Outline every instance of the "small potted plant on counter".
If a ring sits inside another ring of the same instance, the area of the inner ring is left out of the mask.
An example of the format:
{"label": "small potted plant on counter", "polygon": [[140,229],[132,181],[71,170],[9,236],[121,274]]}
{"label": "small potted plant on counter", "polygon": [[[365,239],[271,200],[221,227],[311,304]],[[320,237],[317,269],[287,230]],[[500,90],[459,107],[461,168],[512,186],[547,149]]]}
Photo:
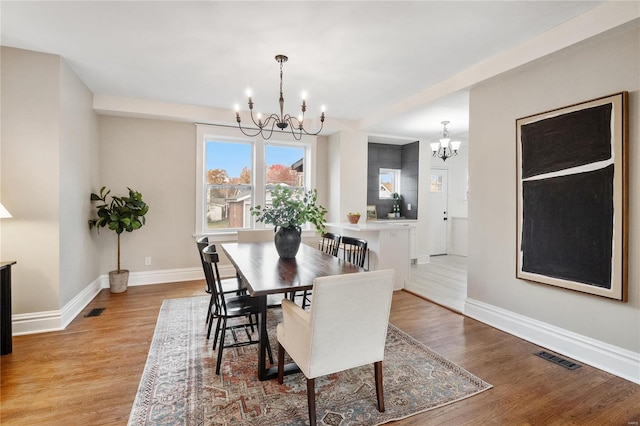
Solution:
{"label": "small potted plant on counter", "polygon": [[359,221],[361,216],[359,212],[353,213],[349,212],[347,216],[349,223],[353,224],[357,224]]}

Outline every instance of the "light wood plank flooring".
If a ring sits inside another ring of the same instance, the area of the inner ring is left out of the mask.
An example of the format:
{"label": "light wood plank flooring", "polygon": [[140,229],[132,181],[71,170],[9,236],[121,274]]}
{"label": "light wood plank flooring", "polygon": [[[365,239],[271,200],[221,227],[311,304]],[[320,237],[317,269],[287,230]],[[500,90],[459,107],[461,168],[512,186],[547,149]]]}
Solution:
{"label": "light wood plank flooring", "polygon": [[[130,288],[127,293],[114,295],[104,289],[64,331],[14,337],[14,353],[1,357],[1,425],[126,425],[145,363],[162,299],[203,295],[204,282],[195,282],[164,284]],[[494,386],[483,394],[393,423],[400,426],[456,425],[637,425],[640,420],[640,386],[586,365],[571,371],[534,356],[537,346],[458,314],[404,291],[394,292],[391,322],[431,348]],[[106,307],[99,317],[83,317],[84,313],[96,307]]]}
{"label": "light wood plank flooring", "polygon": [[467,292],[467,258],[462,256],[448,255],[441,256],[431,256],[429,264],[412,264],[410,279],[405,288],[411,292],[452,310],[460,313],[464,312],[464,305]]}

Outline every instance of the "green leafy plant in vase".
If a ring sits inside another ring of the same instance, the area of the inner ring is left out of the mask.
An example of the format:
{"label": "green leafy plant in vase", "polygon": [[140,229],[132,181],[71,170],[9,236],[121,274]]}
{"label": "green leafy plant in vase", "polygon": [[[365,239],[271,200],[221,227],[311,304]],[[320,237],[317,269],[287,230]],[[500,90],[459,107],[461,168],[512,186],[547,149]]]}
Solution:
{"label": "green leafy plant in vase", "polygon": [[327,212],[326,208],[317,204],[317,189],[306,191],[278,185],[272,191],[271,205],[263,207],[259,205],[250,208],[251,215],[256,216],[257,222],[274,225],[274,242],[280,258],[295,258],[301,242],[301,226],[307,223],[312,223],[320,234],[325,232],[325,221],[324,217]]}
{"label": "green leafy plant in vase", "polygon": [[127,287],[129,271],[121,269],[121,262],[120,235],[124,232],[131,232],[140,228],[147,222],[145,216],[149,209],[148,205],[143,201],[141,193],[128,188],[129,196],[111,196],[111,201],[106,201],[111,191],[106,189],[106,187],[101,187],[99,194],[91,193],[91,202],[100,202],[95,206],[96,210],[97,218],[89,219],[89,228],[97,228],[99,233],[100,228],[105,227],[117,233],[117,270],[109,272],[109,276],[111,292],[118,293],[126,291]]}

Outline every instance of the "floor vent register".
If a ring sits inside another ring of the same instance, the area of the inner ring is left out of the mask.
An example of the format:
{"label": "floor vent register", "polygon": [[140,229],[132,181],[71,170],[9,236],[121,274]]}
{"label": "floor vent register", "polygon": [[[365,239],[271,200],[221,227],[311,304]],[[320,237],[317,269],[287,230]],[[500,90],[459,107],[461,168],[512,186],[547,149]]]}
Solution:
{"label": "floor vent register", "polygon": [[553,354],[549,353],[545,351],[535,352],[534,354],[544,359],[571,370],[574,370],[582,366],[581,365],[565,359]]}
{"label": "floor vent register", "polygon": [[93,317],[98,316],[106,309],[104,308],[94,308],[85,315],[85,317]]}

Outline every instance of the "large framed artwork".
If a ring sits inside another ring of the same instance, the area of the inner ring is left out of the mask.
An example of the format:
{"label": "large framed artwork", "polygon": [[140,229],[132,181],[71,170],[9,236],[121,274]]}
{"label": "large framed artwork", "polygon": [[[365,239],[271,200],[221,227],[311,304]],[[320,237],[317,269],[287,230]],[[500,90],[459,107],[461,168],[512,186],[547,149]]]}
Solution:
{"label": "large framed artwork", "polygon": [[517,150],[517,278],[556,286],[622,301],[627,300],[628,245],[628,92],[623,92],[516,120]]}

